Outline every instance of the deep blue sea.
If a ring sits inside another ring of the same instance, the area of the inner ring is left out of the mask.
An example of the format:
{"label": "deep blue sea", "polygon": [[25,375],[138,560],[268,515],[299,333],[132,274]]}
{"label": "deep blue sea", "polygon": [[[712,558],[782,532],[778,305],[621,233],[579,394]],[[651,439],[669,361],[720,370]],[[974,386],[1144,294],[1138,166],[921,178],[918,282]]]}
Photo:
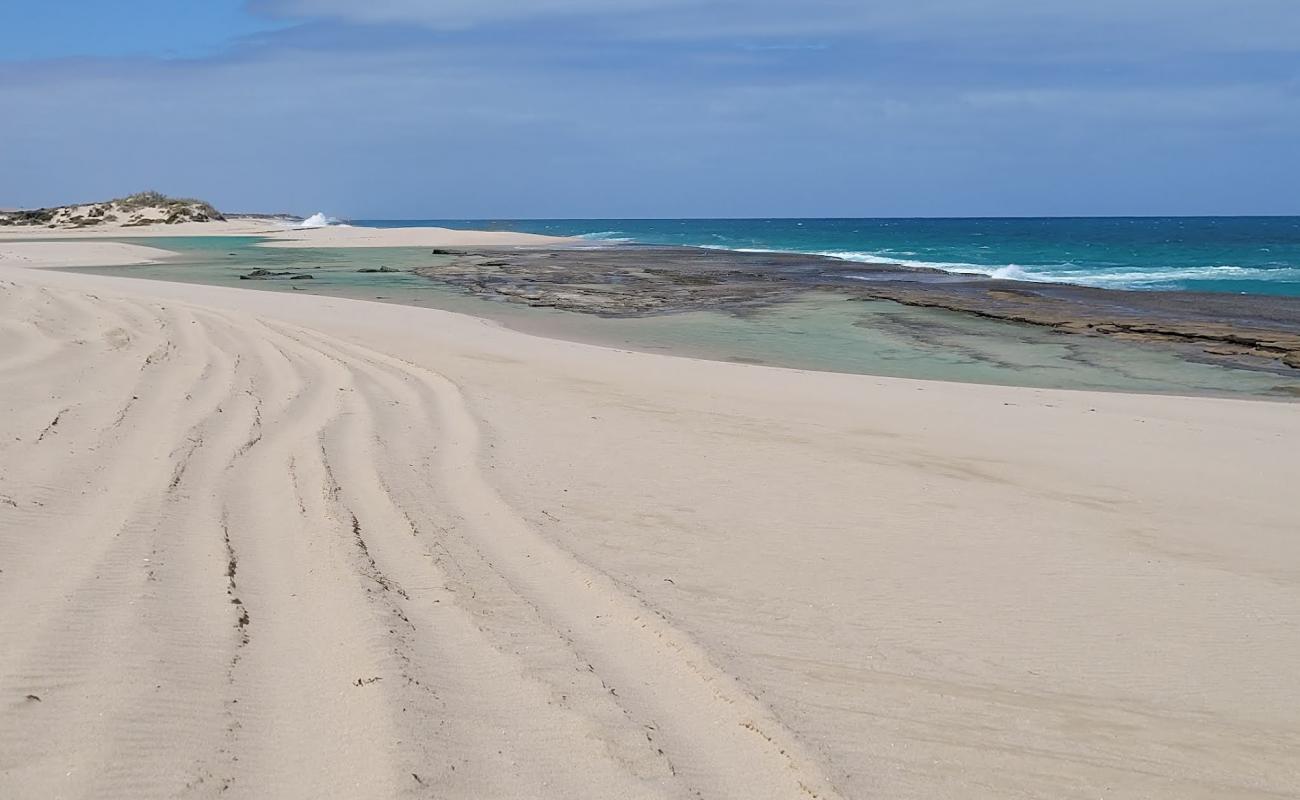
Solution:
{"label": "deep blue sea", "polygon": [[1187,290],[1300,296],[1300,217],[849,219],[479,220],[356,220],[356,224],[386,227],[435,225],[454,228],[522,231],[608,241],[701,246],[737,250],[785,251],[824,254],[855,262],[891,262],[1020,280],[1066,282],[1109,288]]}

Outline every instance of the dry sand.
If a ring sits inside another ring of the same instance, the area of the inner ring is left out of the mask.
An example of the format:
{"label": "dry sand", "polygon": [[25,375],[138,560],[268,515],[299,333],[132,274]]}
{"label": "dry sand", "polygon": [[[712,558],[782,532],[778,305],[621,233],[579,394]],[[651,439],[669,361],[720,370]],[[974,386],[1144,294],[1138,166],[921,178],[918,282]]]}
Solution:
{"label": "dry sand", "polygon": [[175,254],[164,249],[120,242],[81,241],[67,243],[40,241],[6,241],[0,236],[0,266],[13,266],[39,268],[94,266],[114,266],[157,262]]}
{"label": "dry sand", "polygon": [[532,234],[501,231],[478,231],[428,227],[382,229],[357,226],[338,225],[312,229],[294,229],[277,233],[263,247],[321,247],[342,248],[365,247],[419,247],[526,246],[552,245],[579,240]]}
{"label": "dry sand", "polygon": [[[0,227],[0,241],[49,240],[76,240],[102,238],[151,238],[175,236],[262,236],[268,239],[264,246],[276,247],[348,248],[361,247],[504,247],[560,244],[577,240],[564,238],[506,231],[470,231],[435,227],[395,228],[385,229],[360,226],[337,225],[315,228],[297,228],[286,222],[250,217],[232,217],[224,221],[128,226],[117,223],[104,223],[90,227],[76,229],[15,226]],[[55,259],[69,257],[58,254]]]}
{"label": "dry sand", "polygon": [[40,226],[0,226],[0,241],[41,239],[64,240],[76,240],[108,237],[117,238],[150,238],[164,236],[239,236],[269,234],[285,232],[288,224],[262,218],[242,217],[231,217],[224,221],[196,222],[131,226],[107,222],[80,228],[51,228]]}
{"label": "dry sand", "polygon": [[[1295,503],[1300,414],[1294,404],[987,387],[793,371],[626,352],[523,335],[469,317],[397,305],[31,270],[5,256],[0,272],[0,797],[903,798],[1278,798],[1300,793],[1300,514]],[[81,243],[56,243],[24,252],[27,264],[86,260]]]}

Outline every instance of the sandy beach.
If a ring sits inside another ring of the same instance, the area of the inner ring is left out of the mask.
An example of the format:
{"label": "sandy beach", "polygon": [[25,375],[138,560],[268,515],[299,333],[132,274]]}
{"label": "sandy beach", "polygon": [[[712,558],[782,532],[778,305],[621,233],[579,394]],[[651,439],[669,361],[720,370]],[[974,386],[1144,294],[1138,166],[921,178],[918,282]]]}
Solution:
{"label": "sandy beach", "polygon": [[[349,248],[364,247],[453,247],[457,246],[500,247],[559,244],[571,241],[564,238],[506,231],[470,231],[433,227],[417,227],[385,229],[346,225],[333,225],[311,228],[297,227],[293,222],[254,217],[231,217],[223,221],[191,222],[129,226],[121,224],[103,223],[80,229],[51,229],[40,226],[0,226],[0,241],[65,240],[175,237],[196,236],[255,236],[267,238],[262,246],[277,247]],[[54,255],[54,261],[74,256]]]}
{"label": "sandy beach", "polygon": [[[448,312],[335,298],[74,274],[39,267],[139,262],[167,256],[159,248],[29,232],[0,243],[0,669],[0,797],[901,798],[1271,798],[1300,796],[1300,514],[1295,503],[1300,415],[1290,403],[1027,389],[798,371],[624,351],[532,336]],[[521,235],[324,229],[280,233],[284,246],[481,245],[529,244]]]}

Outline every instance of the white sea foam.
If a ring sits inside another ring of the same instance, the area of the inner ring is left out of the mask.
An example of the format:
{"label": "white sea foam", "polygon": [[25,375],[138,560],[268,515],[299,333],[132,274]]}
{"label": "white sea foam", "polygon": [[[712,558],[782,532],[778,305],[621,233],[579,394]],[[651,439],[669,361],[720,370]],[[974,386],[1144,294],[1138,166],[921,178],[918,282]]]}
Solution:
{"label": "white sea foam", "polygon": [[[934,269],[956,274],[980,275],[996,279],[1033,282],[1068,283],[1105,288],[1165,288],[1182,281],[1251,280],[1274,282],[1300,282],[1300,268],[1281,265],[1266,268],[1225,265],[1137,268],[1109,271],[1103,266],[1087,266],[1068,262],[1046,265],[1027,265],[1015,264],[985,265],[962,262],[929,261],[898,256],[918,254],[913,251],[848,251],[844,250],[798,251],[763,248],[700,244],[700,248],[750,253],[772,253],[803,252],[862,264],[884,264],[926,269]],[[841,277],[860,280],[875,280],[875,276],[845,274]],[[606,236],[620,232],[603,232],[587,236]]]}
{"label": "white sea foam", "polygon": [[1061,276],[1051,278],[1088,285],[1111,288],[1126,288],[1157,287],[1180,281],[1199,280],[1236,280],[1281,281],[1288,282],[1300,279],[1300,269],[1292,268],[1261,269],[1227,265],[1157,269]]}
{"label": "white sea foam", "polygon": [[332,226],[337,226],[342,224],[339,219],[325,215],[323,212],[317,212],[299,223],[297,227],[301,229],[318,228]]}
{"label": "white sea foam", "polygon": [[1300,280],[1300,268],[1283,267],[1273,268],[1259,268],[1224,265],[1135,269],[1108,272],[1096,267],[1086,267],[1073,263],[1027,266],[1014,264],[998,265],[982,265],[954,262],[925,261],[897,258],[885,253],[826,251],[819,254],[861,263],[885,263],[911,267],[937,269],[951,273],[981,275],[998,279],[1037,282],[1071,283],[1102,288],[1161,288],[1184,281],[1247,280],[1290,282]]}
{"label": "white sea foam", "polygon": [[897,265],[916,268],[937,269],[949,272],[985,275],[991,277],[1004,277],[1009,279],[1034,280],[1036,276],[1024,271],[1019,265],[979,265],[962,262],[929,261],[903,258],[884,252],[854,251],[818,251],[813,254],[861,263]]}

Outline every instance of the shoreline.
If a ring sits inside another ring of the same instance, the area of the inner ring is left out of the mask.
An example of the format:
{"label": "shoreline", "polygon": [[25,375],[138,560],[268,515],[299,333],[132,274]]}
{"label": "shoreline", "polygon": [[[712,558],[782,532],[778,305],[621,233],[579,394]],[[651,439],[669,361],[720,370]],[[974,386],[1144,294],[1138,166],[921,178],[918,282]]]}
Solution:
{"label": "shoreline", "polygon": [[1191,344],[1213,358],[1254,367],[1272,362],[1300,370],[1300,297],[1106,289],[1062,283],[1015,281],[890,264],[856,264],[852,279],[842,275],[842,259],[810,254],[731,251],[707,248],[624,245],[578,251],[535,248],[524,251],[469,250],[454,254],[451,261],[415,271],[432,280],[447,282],[484,297],[536,306],[619,317],[679,312],[696,309],[741,313],[783,302],[808,291],[832,291],[859,300],[882,300],[1046,328],[1069,334],[1101,335],[1141,342]]}
{"label": "shoreline", "polygon": [[[855,265],[857,275],[872,275],[872,281],[842,279],[839,259],[801,254],[758,254],[694,248],[633,245],[588,247],[554,246],[501,247],[441,246],[429,254],[411,246],[375,251],[385,261],[400,257],[401,268],[353,268],[351,272],[391,273],[335,288],[335,275],[347,276],[348,255],[330,261],[339,265],[321,271],[320,262],[293,260],[297,242],[265,250],[260,241],[237,251],[256,260],[258,252],[289,254],[285,270],[272,266],[254,288],[307,290],[317,294],[377,299],[390,303],[444,308],[499,321],[520,332],[650,352],[671,352],[718,361],[740,361],[792,368],[1014,385],[1061,385],[1065,388],[1105,388],[1095,381],[1059,384],[1053,379],[937,372],[896,372],[888,364],[862,365],[722,348],[673,335],[649,320],[695,311],[747,318],[799,308],[805,299],[823,296],[917,308],[942,329],[956,319],[988,319],[1006,331],[986,330],[988,358],[997,360],[995,340],[1063,335],[1082,341],[1113,341],[1164,350],[1190,361],[1275,375],[1276,387],[1249,390],[1252,395],[1287,401],[1300,393],[1299,374],[1279,360],[1295,355],[1300,338],[1285,331],[1259,330],[1250,320],[1274,309],[1266,323],[1300,329],[1300,305],[1287,299],[1108,290],[1061,284],[1038,284],[1023,288],[1013,282],[888,265]],[[1235,396],[1240,389],[1180,388],[1147,381],[1110,386],[1118,391]],[[199,283],[213,283],[200,268],[166,266],[195,256],[177,252],[146,275],[167,281],[193,268]],[[432,301],[414,292],[409,275],[467,297],[467,303]],[[511,306],[557,311],[557,318],[497,313]],[[630,320],[613,326],[569,319],[571,315]],[[63,266],[94,271],[94,258]],[[47,246],[63,251],[74,242],[58,239]],[[920,326],[903,336],[929,338]],[[384,230],[365,230],[348,235],[369,237]],[[481,234],[460,231],[463,241]],[[31,241],[22,246],[39,249],[46,246]],[[327,280],[292,281],[300,276]],[[907,327],[926,325],[921,318]]]}
{"label": "shoreline", "polygon": [[377,228],[336,225],[305,228],[279,223],[272,218],[231,216],[224,221],[139,225],[135,226],[103,224],[78,228],[52,228],[37,226],[0,226],[0,242],[46,240],[53,241],[103,239],[145,239],[179,237],[262,237],[266,247],[311,248],[486,246],[527,246],[556,245],[576,241],[569,238],[503,231],[468,231],[439,227]]}
{"label": "shoreline", "polygon": [[[580,235],[587,240],[669,246],[698,246],[744,252],[822,255],[845,259],[849,264],[894,263],[916,268],[937,268],[953,274],[1124,289],[1168,289],[1299,296],[1300,217],[1275,218],[945,219],[683,219],[374,221],[362,223],[382,225],[429,224],[460,228],[507,229],[557,235]],[[1255,248],[1246,244],[1254,238],[1262,246]],[[1212,246],[1218,236],[1223,248]]]}

